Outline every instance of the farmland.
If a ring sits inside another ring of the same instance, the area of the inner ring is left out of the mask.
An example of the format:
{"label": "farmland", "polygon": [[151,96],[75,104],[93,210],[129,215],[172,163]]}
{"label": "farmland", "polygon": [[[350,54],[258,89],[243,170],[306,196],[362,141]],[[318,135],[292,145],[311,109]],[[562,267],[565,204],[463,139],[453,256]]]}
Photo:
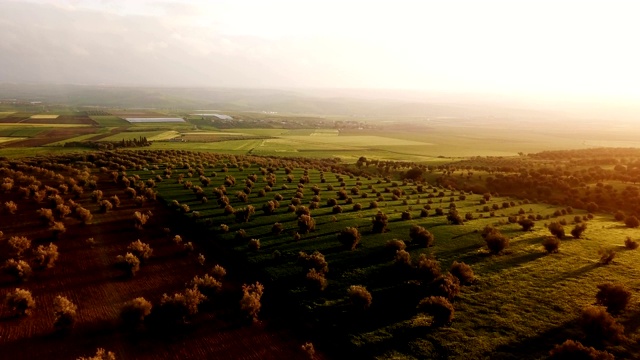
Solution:
{"label": "farmland", "polygon": [[[30,317],[12,318],[6,307],[0,348],[5,353],[14,353],[26,344],[37,344],[20,353],[26,358],[55,358],[62,352],[72,357],[103,347],[116,352],[119,358],[170,358],[177,353],[190,357],[302,358],[301,344],[312,341],[319,357],[340,358],[345,351],[358,358],[471,358],[500,357],[539,358],[567,339],[580,340],[624,358],[637,351],[639,303],[634,300],[614,320],[625,326],[625,341],[591,342],[580,323],[584,308],[594,303],[599,283],[622,283],[636,295],[640,285],[640,270],[635,266],[640,253],[625,248],[625,238],[637,239],[639,232],[613,218],[606,198],[600,198],[601,211],[586,210],[587,194],[582,206],[567,199],[531,200],[522,196],[475,193],[465,188],[487,186],[483,180],[495,174],[490,166],[504,166],[504,158],[451,165],[382,162],[361,157],[356,164],[337,161],[199,153],[186,151],[123,150],[114,152],[80,153],[30,159],[3,164],[4,177],[14,180],[2,202],[15,201],[18,211],[1,217],[4,240],[19,235],[32,239],[32,248],[55,242],[61,255],[54,268],[36,271],[28,281],[18,283],[6,273],[1,283],[3,293],[20,286],[31,291],[38,305]],[[161,294],[179,292],[193,276],[204,273],[217,263],[229,271],[221,291],[180,326],[182,335],[155,332],[161,312],[151,316],[133,337],[125,336],[119,322],[119,308],[128,300],[141,296],[161,310]],[[83,176],[85,192],[57,192],[60,199],[50,204],[74,204],[94,215],[86,225],[75,214],[54,219],[67,229],[56,238],[36,213],[54,200],[33,193],[25,198],[21,188],[40,178],[43,194],[73,183],[72,177]],[[238,303],[241,284],[258,281],[266,287],[257,323],[243,322]],[[136,238],[150,245],[154,252],[134,277],[126,278],[116,260]],[[79,306],[74,327],[63,334],[54,329],[51,305],[57,295],[63,295]],[[417,310],[420,300],[436,294],[448,296],[454,310],[453,319],[439,324],[429,311]],[[561,236],[558,253],[547,253],[542,243],[550,237],[549,223],[563,223],[566,231],[586,223],[584,234]],[[459,283],[459,292],[441,292],[454,262],[468,264],[476,279]],[[491,252],[480,234],[490,225],[510,240],[505,250]],[[309,263],[303,256],[321,256],[325,268],[317,268],[325,284],[320,287],[308,277]],[[348,296],[353,285],[363,286],[372,299],[364,309]],[[402,180],[404,173],[419,166],[428,182]],[[432,235],[432,243],[422,243],[411,234],[417,225]],[[341,237],[345,229],[357,229],[358,241],[347,247]],[[140,229],[134,227],[133,212],[154,214]],[[103,199],[119,198],[119,206],[103,211],[96,190]],[[519,166],[539,166],[537,158],[557,156],[541,153]],[[435,264],[444,277],[423,270],[428,261]],[[393,244],[402,244],[407,258],[401,263]],[[248,336],[261,340],[250,345],[231,340]],[[374,220],[384,213],[384,229],[377,230]],[[521,219],[532,219],[533,227],[524,232]],[[613,253],[614,261],[603,263],[602,251]],[[312,228],[300,222],[307,213],[313,221]],[[35,179],[17,176],[16,170],[35,175]],[[4,241],[4,260],[13,253]],[[619,150],[619,156],[633,157],[633,152]],[[595,158],[598,152],[571,155]],[[465,220],[451,220],[452,210]],[[442,185],[456,179],[458,188]],[[129,188],[146,197],[131,197]],[[610,184],[618,186],[617,178],[610,176]],[[166,343],[159,349],[155,345],[161,338]],[[42,169],[56,169],[48,175]],[[623,210],[634,214],[633,206]]]}

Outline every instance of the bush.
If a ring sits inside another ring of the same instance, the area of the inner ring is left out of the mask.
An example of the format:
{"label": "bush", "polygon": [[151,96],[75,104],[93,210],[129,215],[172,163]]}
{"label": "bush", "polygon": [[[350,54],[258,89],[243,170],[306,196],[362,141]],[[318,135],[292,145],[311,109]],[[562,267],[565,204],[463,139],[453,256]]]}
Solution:
{"label": "bush", "polygon": [[588,306],[583,309],[579,322],[585,334],[585,338],[589,343],[600,344],[606,341],[619,342],[625,338],[624,333],[624,327],[616,322],[614,318],[608,313],[604,307],[598,306]]}
{"label": "bush", "polygon": [[273,235],[277,235],[281,234],[284,230],[284,226],[281,223],[277,222],[275,223],[274,223],[271,229],[271,231]]}
{"label": "bush", "polygon": [[245,313],[247,317],[253,320],[254,322],[258,320],[258,315],[261,308],[261,298],[263,294],[264,290],[264,286],[258,282],[250,285],[243,284],[242,288],[243,294],[240,303],[241,310]]}
{"label": "bush", "polygon": [[59,255],[57,246],[51,243],[47,246],[39,245],[36,249],[34,253],[35,256],[34,261],[37,266],[43,268],[53,268],[57,259],[58,259]]}
{"label": "bush", "polygon": [[625,240],[625,247],[630,250],[634,250],[638,248],[639,247],[639,243],[638,242],[633,240],[629,237],[628,236]]}
{"label": "bush", "polygon": [[405,242],[402,240],[397,239],[393,239],[386,242],[385,247],[390,250],[390,253],[394,254],[398,251],[401,250],[405,250],[406,246]]}
{"label": "bush", "polygon": [[31,267],[26,261],[20,260],[10,259],[6,261],[6,262],[3,268],[6,273],[14,277],[19,281],[25,281],[29,278],[32,273]]}
{"label": "bush", "polygon": [[366,310],[371,306],[372,302],[372,296],[368,290],[364,286],[360,285],[351,285],[348,290],[347,294],[353,307],[359,310]]}
{"label": "bush", "polygon": [[84,357],[80,357],[76,360],[116,360],[115,354],[114,353],[110,351],[106,351],[106,350],[102,348],[98,348],[95,355],[94,356]]}
{"label": "bush", "polygon": [[425,298],[420,301],[417,307],[420,311],[426,312],[433,317],[433,325],[439,326],[451,323],[454,317],[454,308],[452,304],[445,298],[440,296],[430,296],[432,297]]}
{"label": "bush", "polygon": [[543,246],[546,252],[550,254],[553,253],[557,253],[559,250],[560,241],[557,237],[553,236],[546,236],[542,243]]}
{"label": "bush", "polygon": [[147,316],[150,315],[152,308],[152,304],[143,297],[139,297],[125,303],[122,307],[120,311],[120,316],[125,326],[130,327],[135,327],[142,323]]}
{"label": "bush", "polygon": [[448,211],[447,219],[448,223],[455,225],[460,225],[464,224],[464,219],[459,214],[457,210],[453,209],[452,209]]}
{"label": "bush", "polygon": [[564,238],[565,234],[565,232],[564,228],[562,224],[558,222],[551,222],[548,226],[548,228],[551,234],[556,237],[560,239]]}
{"label": "bush", "polygon": [[522,228],[523,231],[530,231],[535,226],[535,222],[530,219],[522,219],[518,221],[518,223]]}
{"label": "bush", "polygon": [[143,243],[138,239],[137,241],[133,242],[128,245],[127,249],[139,259],[147,260],[151,255],[153,251],[149,244],[145,243]]}
{"label": "bush", "polygon": [[615,257],[616,256],[616,252],[612,249],[600,249],[599,252],[600,257],[601,255],[599,262],[603,265],[607,265],[611,263]]}
{"label": "bush", "polygon": [[208,275],[210,274],[205,274],[203,277],[195,276],[192,280],[190,285],[193,287],[197,287],[206,297],[210,299],[218,293],[222,289],[222,285],[221,281],[214,276]]}
{"label": "bush", "polygon": [[307,269],[315,269],[319,273],[323,273],[323,274],[328,272],[328,264],[323,254],[317,251],[315,251],[310,255],[304,252],[300,252],[298,256],[299,262]]}
{"label": "bush", "polygon": [[210,273],[213,277],[219,281],[221,281],[224,277],[226,274],[226,269],[225,269],[221,266],[217,264],[217,265],[214,266],[210,272]]}
{"label": "bush", "polygon": [[399,266],[403,268],[410,268],[411,266],[411,257],[410,253],[404,250],[397,250],[395,253],[394,264],[395,266]]}
{"label": "bush", "polygon": [[54,309],[54,317],[55,315],[54,327],[61,329],[63,329],[71,327],[75,321],[77,309],[77,306],[67,298],[59,295],[55,298],[53,303]]}
{"label": "bush", "polygon": [[30,315],[36,304],[34,300],[30,291],[18,288],[16,288],[13,292],[9,292],[6,296],[5,301],[6,306],[10,308],[16,315],[21,316]]}
{"label": "bush", "polygon": [[436,279],[441,276],[441,270],[440,263],[434,258],[423,253],[418,257],[416,265],[417,271],[419,277],[422,282],[427,284],[432,282]]}
{"label": "bush", "polygon": [[250,239],[248,243],[248,246],[249,250],[254,251],[258,251],[260,248],[260,240],[258,239]]}
{"label": "bush", "polygon": [[314,290],[319,291],[323,291],[327,286],[327,281],[323,273],[315,270],[317,269],[311,268],[306,275],[306,279],[309,287]]}
{"label": "bush", "polygon": [[454,276],[450,273],[446,273],[448,274],[438,277],[433,283],[436,294],[451,300],[457,296],[460,292],[460,282],[457,277]]}
{"label": "bush", "polygon": [[619,210],[617,211],[616,211],[614,215],[614,219],[617,221],[621,221],[625,220],[626,215],[625,214],[625,213]]}
{"label": "bush", "polygon": [[638,220],[638,218],[634,216],[627,216],[629,217],[625,218],[625,225],[630,228],[636,228],[640,226],[640,220]]}
{"label": "bush", "polygon": [[298,217],[298,219],[297,224],[298,222],[299,233],[306,234],[315,229],[315,220],[309,215],[302,215]]}
{"label": "bush", "polygon": [[388,222],[388,218],[387,215],[379,211],[374,217],[372,220],[372,232],[375,233],[382,233],[386,231],[387,226]]}
{"label": "bush", "polygon": [[617,284],[605,283],[597,286],[599,290],[596,296],[596,300],[597,304],[605,306],[611,314],[618,313],[624,310],[627,306],[631,297],[631,292],[622,284]]}
{"label": "bush", "polygon": [[351,250],[353,250],[356,248],[360,241],[361,236],[357,228],[353,227],[347,227],[341,231],[338,235],[338,240],[346,247]]}
{"label": "bush", "polygon": [[587,226],[587,224],[585,223],[580,223],[582,224],[577,224],[571,231],[571,235],[575,238],[577,239],[581,237],[582,233],[586,230]]}
{"label": "bush", "polygon": [[410,229],[409,235],[412,242],[417,244],[423,247],[428,247],[433,246],[434,238],[433,234],[424,228],[418,225],[413,225]]}
{"label": "bush", "polygon": [[11,247],[16,255],[20,256],[27,250],[31,247],[31,241],[25,237],[23,236],[12,236],[8,241],[8,243]]}
{"label": "bush", "polygon": [[[485,234],[483,231],[483,236],[488,248],[490,252],[494,254],[498,254],[502,253],[505,249],[509,247],[509,239],[501,233],[498,229],[491,227],[486,227],[484,231],[489,231]],[[489,230],[486,229],[489,228]]]}
{"label": "bush", "polygon": [[139,271],[140,265],[140,260],[133,254],[128,252],[124,256],[118,255],[116,259],[119,265],[124,268],[127,273],[128,277],[132,277]]}
{"label": "bush", "polygon": [[549,359],[556,360],[613,360],[615,359],[613,355],[605,351],[599,351],[592,347],[587,347],[577,341],[571,340],[566,340],[563,344],[557,345],[550,351],[549,355],[550,355]]}
{"label": "bush", "polygon": [[459,280],[461,284],[470,284],[476,281],[475,275],[471,267],[463,262],[454,261],[451,266],[450,273],[454,276]]}

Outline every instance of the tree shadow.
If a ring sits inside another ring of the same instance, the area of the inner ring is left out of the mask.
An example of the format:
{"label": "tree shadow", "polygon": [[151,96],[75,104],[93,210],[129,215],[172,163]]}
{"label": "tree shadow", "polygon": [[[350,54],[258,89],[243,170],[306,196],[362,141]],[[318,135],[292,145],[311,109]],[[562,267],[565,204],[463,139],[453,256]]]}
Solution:
{"label": "tree shadow", "polygon": [[569,339],[578,339],[583,335],[577,320],[572,320],[553,328],[549,329],[534,336],[499,346],[485,355],[492,359],[510,359],[533,358],[546,358],[549,352],[556,344],[560,344]]}

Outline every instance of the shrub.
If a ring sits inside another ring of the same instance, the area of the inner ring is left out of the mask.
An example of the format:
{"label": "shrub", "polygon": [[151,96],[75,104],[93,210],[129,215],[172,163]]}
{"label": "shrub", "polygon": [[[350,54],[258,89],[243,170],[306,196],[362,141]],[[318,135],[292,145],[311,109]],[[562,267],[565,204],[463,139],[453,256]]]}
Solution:
{"label": "shrub", "polygon": [[627,306],[631,297],[631,292],[622,284],[617,284],[605,283],[597,286],[599,290],[596,296],[596,300],[597,304],[605,306],[610,313],[618,313],[624,310]]}
{"label": "shrub", "polygon": [[307,342],[301,346],[302,351],[307,354],[307,357],[312,360],[315,359],[315,350],[313,345],[311,342]]}
{"label": "shrub", "polygon": [[580,325],[584,331],[586,340],[590,343],[599,344],[605,341],[619,342],[625,338],[624,333],[624,328],[621,324],[617,323],[613,317],[608,313],[604,307],[598,306],[588,306],[583,309],[579,322]]}
{"label": "shrub", "polygon": [[599,351],[592,347],[587,347],[577,341],[571,340],[566,340],[563,344],[557,345],[550,351],[549,355],[550,355],[549,359],[556,360],[577,360],[581,359],[588,360],[615,360],[614,356],[606,351]]}
{"label": "shrub", "polygon": [[139,239],[137,241],[133,242],[128,245],[127,250],[128,250],[138,258],[140,259],[147,260],[151,255],[153,251],[149,244],[141,242]]}
{"label": "shrub", "polygon": [[19,281],[25,281],[29,278],[32,273],[31,267],[26,261],[20,260],[10,259],[6,261],[6,262],[3,268],[6,273],[14,277]]}
{"label": "shrub", "polygon": [[616,256],[616,252],[612,249],[600,249],[599,252],[600,257],[601,255],[599,262],[603,265],[607,265],[611,263],[615,257]]}
{"label": "shrub", "polygon": [[304,252],[299,252],[298,259],[306,269],[314,269],[318,272],[323,274],[328,272],[328,264],[323,254],[317,251],[315,251],[310,255]]}
{"label": "shrub", "polygon": [[208,275],[210,274],[206,274],[202,277],[196,276],[192,279],[191,284],[192,287],[197,287],[206,297],[210,299],[222,289],[222,285],[221,281],[214,276]]}
{"label": "shrub", "polygon": [[23,236],[12,236],[8,241],[8,243],[11,247],[16,255],[20,256],[27,250],[31,247],[31,241],[25,237]]}
{"label": "shrub", "polygon": [[47,246],[39,245],[36,249],[34,253],[34,261],[37,266],[44,268],[53,268],[57,259],[58,259],[59,255],[57,246],[51,243]]}
{"label": "shrub", "polygon": [[82,224],[90,224],[93,216],[89,210],[79,206],[79,207],[76,208],[75,212],[79,219],[81,220]]}
{"label": "shrub", "polygon": [[110,351],[106,351],[106,350],[102,348],[98,348],[95,355],[94,356],[84,357],[80,357],[76,360],[116,360],[115,354],[114,353]]}
{"label": "shrub", "polygon": [[410,253],[404,250],[398,250],[395,252],[394,265],[399,266],[403,268],[410,268],[411,266],[411,257]]}
{"label": "shrub", "polygon": [[6,306],[10,308],[16,315],[21,316],[30,315],[36,304],[34,300],[30,291],[18,288],[13,291],[8,293],[5,298],[5,302]]}
{"label": "shrub", "polygon": [[223,279],[226,274],[226,269],[225,269],[221,266],[217,264],[217,265],[214,266],[210,272],[211,275],[216,279],[220,281]]}
{"label": "shrub", "polygon": [[428,247],[433,246],[434,238],[433,234],[424,228],[418,225],[411,225],[409,236],[412,242],[417,244],[423,247]]}
{"label": "shrub", "polygon": [[139,297],[125,303],[120,310],[120,317],[125,326],[131,327],[135,327],[144,322],[144,318],[150,315],[153,307],[149,301],[142,297]]}
{"label": "shrub", "polygon": [[338,235],[338,240],[346,247],[351,250],[353,250],[356,248],[360,241],[361,236],[357,228],[353,227],[347,227],[341,231]]}
{"label": "shrub", "polygon": [[463,262],[454,261],[451,266],[450,272],[453,276],[457,277],[461,284],[470,284],[476,281],[475,275],[471,267]]}
{"label": "shrub", "polygon": [[51,231],[54,238],[59,238],[62,234],[66,232],[66,229],[63,223],[61,222],[54,222],[50,228]]}
{"label": "shrub", "polygon": [[638,248],[639,247],[639,243],[638,242],[633,240],[629,237],[628,236],[625,240],[625,247],[630,250],[634,250]]}
{"label": "shrub", "polygon": [[303,234],[306,234],[315,229],[315,220],[309,215],[302,215],[298,217],[298,224],[299,232]]}
{"label": "shrub", "polygon": [[149,219],[149,215],[141,213],[142,212],[136,211],[134,213],[134,220],[136,229],[137,229],[141,230],[145,224],[146,224]]}
{"label": "shrub", "polygon": [[483,232],[484,239],[490,252],[494,254],[498,254],[502,253],[505,249],[509,247],[509,238],[503,235],[498,229],[491,227],[486,227],[485,231],[490,228],[489,232],[485,234]]}
{"label": "shrub", "polygon": [[640,220],[638,220],[638,218],[634,216],[627,216],[629,217],[625,218],[625,225],[630,228],[636,228],[640,226]]}
{"label": "shrub", "polygon": [[535,222],[530,219],[522,219],[518,221],[518,223],[522,228],[523,231],[529,231],[535,226]]}
{"label": "shrub", "polygon": [[585,223],[579,223],[581,224],[577,224],[571,231],[571,235],[575,238],[577,239],[581,237],[582,233],[586,230],[587,226],[587,224]]}
{"label": "shrub", "polygon": [[394,254],[398,251],[401,250],[405,250],[406,246],[405,242],[403,240],[397,239],[393,239],[386,242],[385,247],[390,250],[391,253]]}
{"label": "shrub", "polygon": [[113,209],[113,206],[111,202],[107,200],[102,200],[99,202],[100,210],[103,213],[105,213]]}
{"label": "shrub", "polygon": [[625,220],[625,213],[619,210],[617,211],[616,211],[614,215],[614,219],[617,221],[621,221]]}
{"label": "shrub", "polygon": [[447,215],[447,219],[448,223],[455,225],[460,225],[464,224],[464,219],[459,214],[457,210],[453,209],[450,209]]}
{"label": "shrub", "polygon": [[235,210],[234,214],[237,222],[241,223],[245,223],[249,221],[251,215],[255,214],[255,209],[252,205],[248,205],[244,208],[243,208]]}
{"label": "shrub", "polygon": [[284,230],[284,226],[281,223],[277,222],[275,223],[274,223],[271,229],[271,231],[273,235],[277,235],[281,234]]}
{"label": "shrub", "polygon": [[38,214],[42,220],[45,225],[49,225],[53,223],[54,221],[53,211],[50,209],[42,208],[36,212],[38,213]]}
{"label": "shrub", "polygon": [[372,296],[368,290],[364,286],[360,285],[351,285],[348,290],[347,294],[353,307],[359,310],[366,310],[371,306],[372,302]]}
{"label": "shrub", "polygon": [[423,253],[418,258],[416,264],[417,272],[420,279],[425,283],[431,283],[436,279],[441,276],[441,270],[440,263],[431,256]]}
{"label": "shrub", "polygon": [[306,275],[306,279],[308,284],[311,289],[318,291],[323,291],[327,286],[327,281],[323,273],[315,270],[317,269],[311,268]]}
{"label": "shrub", "polygon": [[5,202],[4,206],[6,211],[10,213],[11,214],[16,214],[18,208],[16,203],[12,201],[7,201],[9,202]]}
{"label": "shrub", "polygon": [[116,259],[119,265],[126,271],[128,276],[132,277],[139,271],[140,265],[140,260],[133,254],[128,252],[124,256],[118,255]]}
{"label": "shrub", "polygon": [[435,291],[437,295],[442,296],[450,300],[456,297],[460,292],[460,282],[457,277],[453,276],[450,272],[445,275],[443,275],[434,280],[434,285]]}
{"label": "shrub", "polygon": [[245,313],[247,317],[253,320],[254,322],[258,320],[258,315],[261,308],[261,298],[263,294],[264,290],[264,286],[258,282],[250,285],[243,284],[242,289],[243,295],[240,301],[240,306],[241,310]]}
{"label": "shrub", "polygon": [[546,236],[542,243],[543,247],[544,247],[546,252],[550,254],[553,253],[557,253],[559,250],[560,241],[557,237],[553,236]]}
{"label": "shrub", "polygon": [[54,317],[55,315],[54,327],[61,329],[68,328],[72,326],[75,321],[77,309],[77,306],[67,298],[63,296],[58,295],[54,300],[53,304],[54,308]]}
{"label": "shrub", "polygon": [[260,248],[260,240],[258,239],[250,239],[247,246],[248,246],[249,250],[254,251],[258,251]]}
{"label": "shrub", "polygon": [[433,317],[433,325],[439,326],[451,323],[454,317],[454,308],[452,304],[445,298],[440,296],[430,296],[432,297],[425,298],[420,301],[417,307],[420,311],[426,312]]}
{"label": "shrub", "polygon": [[565,234],[565,232],[564,228],[562,224],[558,222],[551,222],[548,226],[548,228],[551,234],[556,237],[560,239],[564,238]]}

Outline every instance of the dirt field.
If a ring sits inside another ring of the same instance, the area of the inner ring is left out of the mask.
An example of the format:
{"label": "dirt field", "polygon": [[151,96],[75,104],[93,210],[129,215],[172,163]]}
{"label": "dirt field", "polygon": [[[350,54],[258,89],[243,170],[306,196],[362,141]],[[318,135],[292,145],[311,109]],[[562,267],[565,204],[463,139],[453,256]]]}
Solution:
{"label": "dirt field", "polygon": [[86,116],[67,116],[63,115],[53,119],[46,119],[30,118],[21,122],[28,124],[74,124],[95,125],[99,124],[93,120],[89,117],[85,115]]}
{"label": "dirt field", "polygon": [[[172,224],[169,210],[155,202],[148,202],[142,209],[125,197],[123,189],[108,181],[101,181],[98,186],[107,198],[117,194],[122,201],[121,206],[105,214],[99,213],[98,205],[91,201],[89,193],[85,192],[77,202],[94,214],[93,224],[81,225],[78,220],[68,217],[64,221],[67,230],[60,239],[53,239],[50,232],[37,216],[36,211],[47,204],[23,199],[14,192],[3,195],[3,201],[14,200],[20,209],[17,214],[0,217],[0,227],[4,232],[5,239],[15,235],[25,236],[32,240],[33,247],[54,242],[59,248],[60,257],[53,269],[37,271],[27,282],[17,283],[5,274],[0,275],[0,295],[18,287],[32,291],[37,306],[32,315],[24,318],[14,318],[5,307],[0,308],[0,353],[13,359],[71,359],[92,354],[99,346],[115,352],[118,359],[199,359],[207,358],[228,359],[293,359],[301,357],[300,340],[287,330],[269,328],[266,324],[244,325],[236,323],[234,311],[219,303],[204,306],[199,315],[181,331],[168,334],[151,329],[129,334],[118,326],[119,309],[124,302],[140,296],[145,297],[156,306],[162,294],[182,291],[192,277],[206,273],[206,268],[197,263],[196,257],[201,248],[190,254],[178,249],[161,229],[169,225],[178,232],[180,224]],[[121,270],[114,266],[116,256],[125,253],[127,244],[138,239],[150,244],[153,249],[153,256],[141,266],[140,272],[132,279],[124,278]],[[66,296],[78,306],[77,323],[68,333],[54,332],[53,299],[58,295]],[[133,228],[132,213],[136,211],[151,211],[154,215],[143,231]],[[237,306],[239,284],[230,281],[224,285],[229,291],[228,303]],[[216,264],[214,256],[207,253],[207,268]],[[91,237],[95,238],[95,246],[89,246],[84,240]],[[181,233],[187,242],[193,234]]]}
{"label": "dirt field", "polygon": [[79,128],[60,128],[41,133],[34,137],[20,141],[11,143],[10,147],[20,148],[23,147],[36,147],[45,145],[72,138],[79,135],[95,133],[98,129],[90,127],[83,127]]}

